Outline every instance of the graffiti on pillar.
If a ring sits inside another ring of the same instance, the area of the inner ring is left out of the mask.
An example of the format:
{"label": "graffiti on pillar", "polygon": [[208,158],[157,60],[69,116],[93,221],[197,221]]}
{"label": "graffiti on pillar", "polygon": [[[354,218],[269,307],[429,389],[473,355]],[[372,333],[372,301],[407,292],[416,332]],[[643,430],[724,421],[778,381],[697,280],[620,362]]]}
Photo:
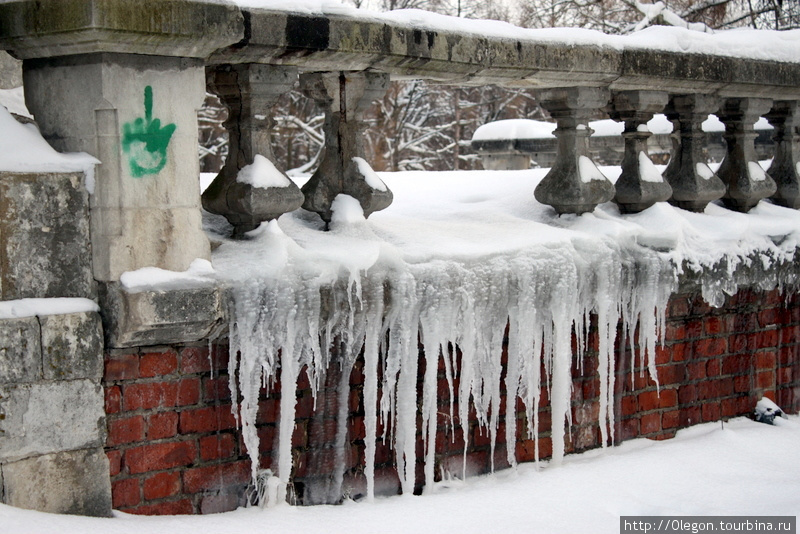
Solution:
{"label": "graffiti on pillar", "polygon": [[123,125],[122,149],[128,157],[131,175],[136,178],[159,173],[167,163],[167,149],[176,128],[175,124],[167,124],[162,127],[160,119],[153,119],[152,115],[153,107],[153,90],[151,86],[146,86],[144,92],[144,99],[145,115]]}

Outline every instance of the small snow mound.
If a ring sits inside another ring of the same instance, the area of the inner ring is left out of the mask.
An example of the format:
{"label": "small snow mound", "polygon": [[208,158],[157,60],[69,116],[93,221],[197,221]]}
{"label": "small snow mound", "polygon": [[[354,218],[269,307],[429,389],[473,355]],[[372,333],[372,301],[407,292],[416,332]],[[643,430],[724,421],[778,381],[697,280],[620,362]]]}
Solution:
{"label": "small snow mound", "polygon": [[29,317],[95,312],[99,312],[99,307],[94,301],[84,298],[28,298],[26,299],[12,300],[0,302],[0,319],[9,319]]}
{"label": "small snow mound", "polygon": [[661,173],[653,163],[645,152],[641,151],[639,154],[639,170],[642,181],[649,182],[660,183],[664,181]]}
{"label": "small snow mound", "polygon": [[253,163],[242,168],[237,175],[237,182],[251,185],[255,187],[266,189],[271,188],[281,188],[288,187],[291,182],[283,173],[276,168],[274,164],[265,157],[261,155],[256,155]]}
{"label": "small snow mound", "polygon": [[699,161],[696,165],[696,173],[702,178],[706,180],[710,180],[714,175],[713,170],[706,164]]}
{"label": "small snow mound", "polygon": [[582,183],[588,183],[595,180],[602,181],[607,181],[606,177],[592,161],[587,156],[579,156],[579,172]]}
{"label": "small snow mound", "polygon": [[332,212],[331,223],[335,225],[360,223],[365,221],[363,209],[358,200],[348,195],[338,194],[332,203],[331,208]]}
{"label": "small snow mound", "polygon": [[120,282],[125,290],[129,292],[139,292],[151,290],[163,290],[188,289],[212,283],[215,272],[210,261],[198,258],[194,260],[186,271],[182,272],[171,271],[155,267],[147,267],[123,273],[120,277]]}
{"label": "small snow mound", "polygon": [[[37,127],[32,124],[21,125],[3,106],[0,106],[0,171],[25,172],[83,172],[90,174],[96,164],[100,163],[96,158],[84,153],[60,153],[54,150],[42,137]],[[91,184],[87,184],[87,188],[91,191]]]}
{"label": "small snow mound", "polygon": [[784,417],[784,413],[780,407],[768,398],[764,397],[757,403],[755,410],[755,421],[773,425],[776,417]]}
{"label": "small snow mound", "polygon": [[387,191],[387,188],[385,184],[367,162],[362,158],[358,157],[354,157],[353,160],[356,164],[359,172],[364,178],[367,184],[373,189],[381,191]]}
{"label": "small snow mound", "polygon": [[748,172],[750,177],[753,181],[760,182],[766,180],[766,174],[758,162],[750,161],[748,164]]}

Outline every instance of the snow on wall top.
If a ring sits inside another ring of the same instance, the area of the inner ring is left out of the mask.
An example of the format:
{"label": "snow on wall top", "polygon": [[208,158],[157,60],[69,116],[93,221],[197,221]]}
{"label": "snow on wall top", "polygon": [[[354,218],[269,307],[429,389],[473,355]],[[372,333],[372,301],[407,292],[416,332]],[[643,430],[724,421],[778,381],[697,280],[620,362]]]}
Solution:
{"label": "snow on wall top", "polygon": [[99,161],[88,154],[63,154],[56,151],[44,140],[34,124],[20,124],[4,106],[0,105],[0,171],[25,172],[90,172]]}
{"label": "snow on wall top", "polygon": [[[487,123],[477,128],[471,140],[475,141],[515,139],[541,139],[554,138],[555,123],[528,119],[508,119]],[[617,136],[622,134],[624,129],[624,123],[608,119],[589,122],[589,126],[593,131],[592,136]],[[672,124],[664,114],[657,114],[647,124],[649,131],[655,134],[670,134],[673,130]],[[725,126],[716,115],[711,115],[701,124],[704,132],[725,132]],[[762,117],[755,124],[755,130],[772,130],[773,128],[766,119]]]}
{"label": "snow on wall top", "polygon": [[233,3],[241,7],[282,11],[302,14],[343,16],[352,17],[367,21],[398,24],[416,29],[462,33],[499,39],[518,40],[604,47],[620,51],[626,49],[657,50],[682,53],[693,53],[773,61],[797,63],[800,56],[800,30],[783,31],[754,30],[745,28],[707,33],[676,27],[655,26],[646,28],[628,36],[608,35],[598,31],[578,28],[525,29],[503,21],[468,19],[449,16],[413,9],[396,10],[384,13],[355,8],[334,0],[210,0],[215,3]]}

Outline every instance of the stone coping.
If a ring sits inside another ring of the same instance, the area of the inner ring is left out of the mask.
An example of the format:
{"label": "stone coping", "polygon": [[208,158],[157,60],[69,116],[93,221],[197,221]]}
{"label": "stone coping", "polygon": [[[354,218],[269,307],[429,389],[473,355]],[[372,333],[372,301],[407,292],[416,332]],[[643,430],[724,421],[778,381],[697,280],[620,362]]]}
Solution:
{"label": "stone coping", "polygon": [[505,38],[462,33],[458,31],[424,30],[410,24],[351,14],[306,14],[264,9],[240,8],[231,4],[209,3],[196,0],[24,0],[0,4],[0,45],[21,59],[29,59],[101,52],[110,52],[204,58],[211,64],[260,63],[297,66],[306,71],[379,71],[397,78],[420,78],[470,85],[495,84],[536,88],[576,86],[606,86],[614,90],[648,89],[667,86],[673,94],[711,93],[723,96],[765,96],[775,99],[800,99],[800,64],[690,53],[633,49],[624,49],[546,40]]}

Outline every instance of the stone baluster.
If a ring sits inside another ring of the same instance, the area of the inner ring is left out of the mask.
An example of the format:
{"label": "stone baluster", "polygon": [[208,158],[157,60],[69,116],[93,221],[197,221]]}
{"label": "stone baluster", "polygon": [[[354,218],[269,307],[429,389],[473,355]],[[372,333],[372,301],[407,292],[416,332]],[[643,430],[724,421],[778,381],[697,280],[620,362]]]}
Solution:
{"label": "stone baluster", "polygon": [[611,200],[615,192],[613,184],[603,175],[590,158],[588,141],[591,131],[588,126],[588,121],[597,110],[606,106],[609,100],[609,93],[607,89],[588,87],[572,87],[551,89],[540,91],[538,96],[540,103],[556,121],[558,126],[554,133],[558,140],[556,160],[550,171],[535,189],[534,196],[538,202],[552,206],[558,214],[572,213],[577,214],[593,211],[597,204]]}
{"label": "stone baluster", "polygon": [[331,205],[338,194],[348,195],[358,200],[366,217],[389,206],[393,198],[392,193],[364,160],[363,135],[366,125],[363,120],[363,114],[370,104],[385,93],[388,85],[388,75],[369,72],[331,72],[301,74],[300,85],[305,94],[316,101],[325,112],[324,130],[325,134],[325,153],[318,169],[302,189],[305,196],[304,208],[319,214],[326,223],[330,222],[332,214]]}
{"label": "stone baluster", "polygon": [[646,125],[654,114],[663,110],[669,99],[668,93],[655,91],[624,91],[614,93],[608,111],[611,118],[616,121],[624,121],[625,127],[623,134],[625,145],[621,175],[615,184],[616,194],[614,198],[622,213],[636,213],[648,208],[657,202],[668,200],[672,194],[672,188],[663,178],[650,159],[647,146],[651,134]]}
{"label": "stone baluster", "polygon": [[767,172],[776,181],[777,191],[771,198],[773,202],[779,205],[795,209],[800,209],[800,101],[779,101],[774,103],[771,111],[765,116],[774,127],[775,152],[772,164]]}
{"label": "stone baluster", "polygon": [[668,166],[664,173],[664,177],[672,188],[673,194],[670,203],[681,208],[702,213],[709,202],[720,198],[726,193],[725,183],[708,167],[704,154],[705,134],[702,129],[702,122],[714,111],[718,109],[719,103],[716,97],[704,95],[680,95],[673,96],[665,112],[667,116],[676,126],[673,139],[674,150]]}
{"label": "stone baluster", "polygon": [[725,138],[727,146],[727,154],[717,173],[728,188],[722,199],[727,208],[746,213],[763,198],[773,195],[776,191],[776,183],[761,167],[756,156],[754,142],[757,135],[754,129],[754,123],[771,108],[771,100],[755,98],[727,98],[718,112],[719,119],[725,124]]}
{"label": "stone baluster", "polygon": [[[218,95],[230,113],[224,125],[229,133],[229,153],[223,169],[202,195],[203,207],[210,212],[225,216],[234,228],[234,236],[238,237],[258,227],[261,222],[270,220],[300,207],[304,199],[298,186],[278,171],[270,143],[270,134],[273,124],[270,108],[275,104],[280,96],[290,91],[297,80],[297,68],[251,64],[213,66],[207,73],[207,81],[211,90]],[[263,156],[270,164],[261,163],[262,176],[255,179],[240,180],[240,171],[247,166],[254,164],[258,156]],[[258,178],[266,178],[260,185]]]}

